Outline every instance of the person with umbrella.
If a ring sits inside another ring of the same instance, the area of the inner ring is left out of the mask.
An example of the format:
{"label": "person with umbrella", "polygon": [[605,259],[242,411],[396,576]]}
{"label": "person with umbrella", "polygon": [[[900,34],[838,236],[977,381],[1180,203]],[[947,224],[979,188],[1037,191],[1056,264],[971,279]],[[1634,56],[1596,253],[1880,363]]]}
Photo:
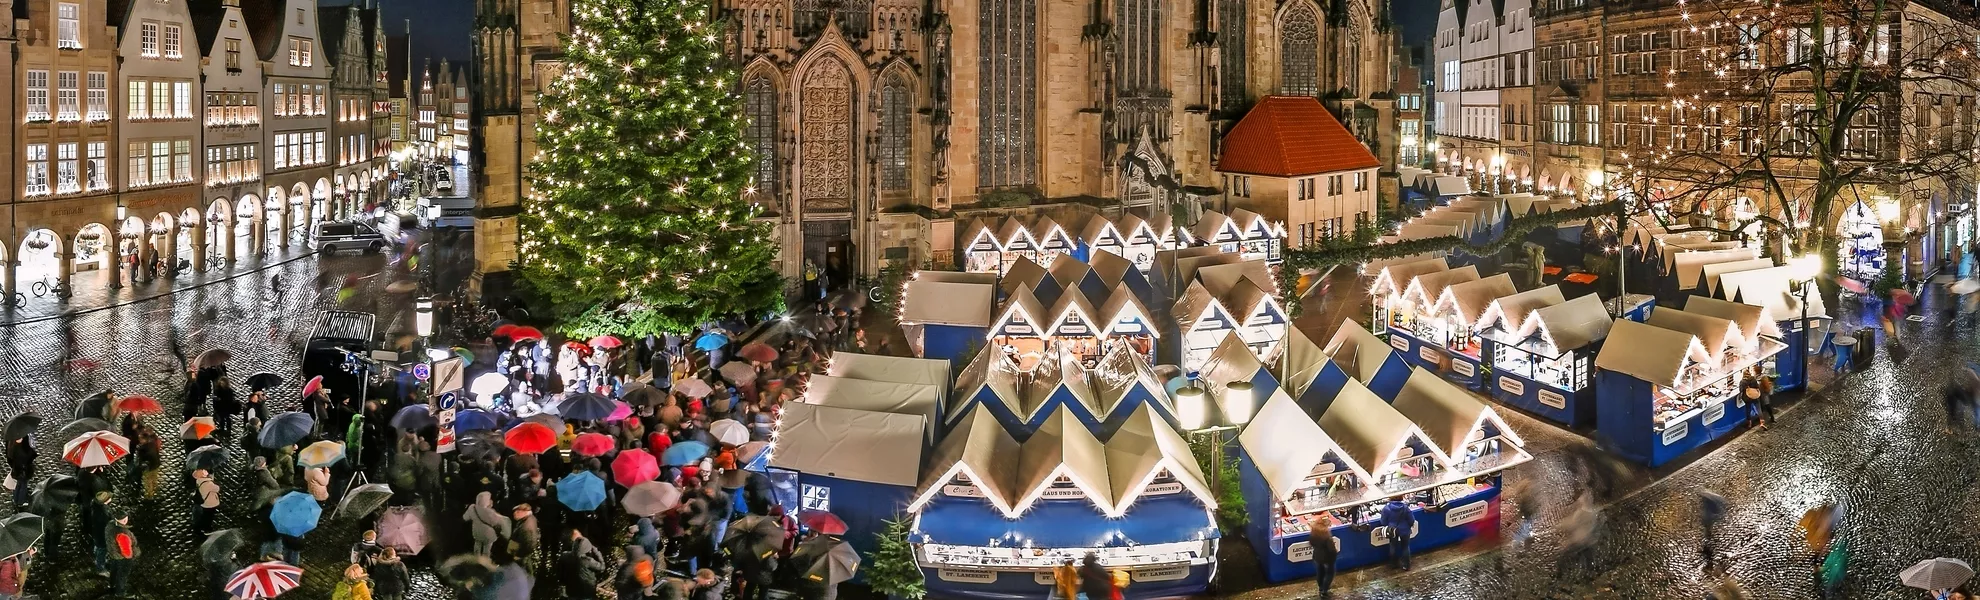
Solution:
{"label": "person with umbrella", "polygon": [[209,533],[221,502],[221,489],[208,469],[197,469],[191,472],[198,500],[194,507],[193,530],[197,536],[203,537]]}
{"label": "person with umbrella", "polygon": [[400,558],[396,547],[385,546],[367,569],[367,573],[374,585],[372,597],[376,600],[402,600],[409,586],[409,572]]}
{"label": "person with umbrella", "polygon": [[495,544],[511,537],[511,521],[495,509],[491,494],[485,491],[478,494],[473,503],[462,515],[462,519],[469,524],[473,540],[473,553],[486,558],[492,557]]}
{"label": "person with umbrella", "polygon": [[113,496],[106,490],[92,495],[92,501],[83,507],[82,522],[83,531],[89,538],[93,556],[95,572],[98,576],[105,577],[110,576],[107,563],[107,548],[104,536],[110,525]]}
{"label": "person with umbrella", "polygon": [[535,571],[535,556],[541,545],[541,531],[531,505],[527,502],[517,503],[512,512],[512,533],[509,554],[516,562],[522,564],[529,573],[533,575]]}
{"label": "person with umbrella", "polygon": [[[33,431],[40,419],[26,419],[33,414],[24,414],[9,421],[6,430],[6,460],[9,470],[7,481],[11,482],[12,503],[17,510],[26,508],[30,500],[29,491],[34,479],[35,464],[39,454],[33,443]],[[17,427],[17,423],[25,425]]]}
{"label": "person with umbrella", "polygon": [[149,424],[141,424],[137,427],[136,435],[131,438],[132,446],[132,459],[129,464],[127,478],[141,480],[144,498],[156,497],[159,470],[162,464],[162,439]]}
{"label": "person with umbrella", "polygon": [[30,564],[35,554],[35,549],[31,547],[22,553],[0,559],[0,600],[12,600],[19,598],[25,588],[25,584]]}
{"label": "person with umbrella", "polygon": [[212,395],[213,415],[217,428],[222,431],[231,432],[231,425],[234,415],[242,413],[242,406],[234,387],[223,373],[215,378],[212,387]]}
{"label": "person with umbrella", "polygon": [[378,536],[377,531],[368,529],[361,534],[361,539],[350,547],[350,562],[359,566],[368,567],[376,561],[382,549],[377,540]]}

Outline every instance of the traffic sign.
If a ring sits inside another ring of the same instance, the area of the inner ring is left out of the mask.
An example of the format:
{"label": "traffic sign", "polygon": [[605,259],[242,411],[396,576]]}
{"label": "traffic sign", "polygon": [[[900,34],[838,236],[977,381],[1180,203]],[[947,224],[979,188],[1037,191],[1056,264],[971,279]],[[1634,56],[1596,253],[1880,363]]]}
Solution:
{"label": "traffic sign", "polygon": [[432,376],[431,367],[425,363],[418,363],[413,366],[411,370],[412,374],[417,380],[424,381],[428,380]]}
{"label": "traffic sign", "polygon": [[448,410],[453,409],[457,401],[458,395],[452,392],[440,394],[437,398],[437,403],[440,408],[444,410]]}

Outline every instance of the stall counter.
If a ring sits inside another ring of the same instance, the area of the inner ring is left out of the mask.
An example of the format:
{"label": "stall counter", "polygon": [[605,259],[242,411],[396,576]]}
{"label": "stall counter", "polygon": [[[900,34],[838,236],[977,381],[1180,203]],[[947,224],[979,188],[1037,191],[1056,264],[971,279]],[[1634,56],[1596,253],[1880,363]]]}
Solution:
{"label": "stall counter", "polygon": [[[1415,535],[1410,542],[1411,553],[1418,553],[1467,540],[1480,531],[1497,530],[1501,513],[1499,486],[1492,486],[1447,503],[1442,511],[1411,507],[1416,521]],[[1313,577],[1316,571],[1309,541],[1311,534],[1298,524],[1294,532],[1273,538],[1270,534],[1250,537],[1268,581],[1277,582]],[[1340,542],[1341,552],[1334,566],[1342,570],[1383,563],[1389,560],[1388,540],[1378,517],[1355,524],[1339,524],[1330,530]],[[1295,516],[1280,519],[1302,519]]]}

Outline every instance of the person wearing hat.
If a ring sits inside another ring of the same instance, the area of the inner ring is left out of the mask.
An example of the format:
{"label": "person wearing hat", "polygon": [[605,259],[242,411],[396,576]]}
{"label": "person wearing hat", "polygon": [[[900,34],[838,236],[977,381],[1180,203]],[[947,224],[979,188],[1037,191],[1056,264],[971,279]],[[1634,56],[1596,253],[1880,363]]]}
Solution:
{"label": "person wearing hat", "polygon": [[333,589],[331,600],[373,600],[372,583],[365,568],[358,564],[351,564],[343,571],[343,579],[339,581]]}
{"label": "person wearing hat", "polygon": [[128,582],[130,573],[140,553],[134,533],[128,527],[128,515],[121,509],[111,509],[109,516],[110,520],[101,533],[106,544],[107,572],[109,577],[112,596],[126,596],[128,592]]}
{"label": "person wearing hat", "polygon": [[541,535],[539,526],[531,505],[525,502],[517,504],[512,512],[512,536],[510,540],[510,556],[532,574],[535,570],[535,556],[541,544]]}
{"label": "person wearing hat", "polygon": [[110,515],[112,495],[109,491],[101,491],[94,495],[91,502],[84,506],[82,517],[82,529],[89,536],[94,560],[95,573],[99,576],[107,578],[110,574],[107,564],[105,533],[111,521]]}
{"label": "person wearing hat", "polygon": [[362,533],[360,541],[353,544],[350,549],[350,561],[356,565],[367,568],[371,566],[382,552],[383,548],[377,543],[378,533],[374,530],[367,530]]}

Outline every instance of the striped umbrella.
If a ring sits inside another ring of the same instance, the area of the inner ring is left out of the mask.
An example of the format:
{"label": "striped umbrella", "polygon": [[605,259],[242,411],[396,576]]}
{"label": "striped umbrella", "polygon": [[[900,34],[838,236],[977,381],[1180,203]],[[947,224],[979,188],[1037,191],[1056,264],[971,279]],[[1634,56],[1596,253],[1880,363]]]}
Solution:
{"label": "striped umbrella", "polygon": [[129,453],[130,441],[123,436],[107,431],[90,431],[82,434],[68,442],[64,447],[64,460],[83,468],[103,467],[115,462]]}
{"label": "striped umbrella", "polygon": [[244,600],[252,600],[275,597],[299,585],[303,572],[301,568],[278,561],[269,561],[248,566],[232,576],[226,584],[225,589],[235,597]]}

